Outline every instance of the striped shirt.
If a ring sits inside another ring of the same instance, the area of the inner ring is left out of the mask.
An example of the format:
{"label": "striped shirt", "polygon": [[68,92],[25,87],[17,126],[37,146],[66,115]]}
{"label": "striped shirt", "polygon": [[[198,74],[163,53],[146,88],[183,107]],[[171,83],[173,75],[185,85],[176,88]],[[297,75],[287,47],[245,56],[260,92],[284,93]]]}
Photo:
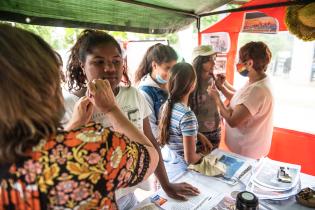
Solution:
{"label": "striped shirt", "polygon": [[170,149],[174,151],[181,156],[184,157],[183,135],[184,136],[195,136],[196,138],[198,131],[198,122],[196,117],[193,111],[191,111],[189,107],[181,103],[175,103],[173,107],[171,115],[171,119],[169,131],[169,141],[168,145]]}

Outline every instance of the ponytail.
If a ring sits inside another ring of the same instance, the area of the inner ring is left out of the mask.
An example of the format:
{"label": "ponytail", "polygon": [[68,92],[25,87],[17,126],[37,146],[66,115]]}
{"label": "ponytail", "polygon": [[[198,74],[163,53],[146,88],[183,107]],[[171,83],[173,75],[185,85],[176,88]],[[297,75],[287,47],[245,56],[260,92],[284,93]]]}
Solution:
{"label": "ponytail", "polygon": [[172,67],[168,84],[169,98],[164,105],[159,125],[159,136],[158,140],[159,144],[163,146],[169,142],[169,131],[171,122],[172,110],[175,103],[180,102],[185,95],[190,91],[193,84],[195,83],[196,77],[195,71],[191,65],[187,63],[181,62],[183,63],[178,63]]}
{"label": "ponytail", "polygon": [[159,125],[159,132],[158,143],[162,146],[164,146],[166,144],[168,144],[169,136],[169,130],[171,118],[172,110],[174,103],[171,99],[168,99],[164,105],[163,108],[163,110],[161,115],[161,119]]}

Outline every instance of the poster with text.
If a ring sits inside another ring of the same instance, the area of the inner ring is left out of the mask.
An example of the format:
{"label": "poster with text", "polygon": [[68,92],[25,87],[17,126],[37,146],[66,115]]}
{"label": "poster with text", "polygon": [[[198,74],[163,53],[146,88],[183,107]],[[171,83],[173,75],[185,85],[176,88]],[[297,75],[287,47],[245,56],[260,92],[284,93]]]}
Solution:
{"label": "poster with text", "polygon": [[271,34],[273,33],[277,33],[279,26],[278,20],[274,18],[269,16],[261,12],[247,12],[249,13],[245,13],[243,23],[242,32],[253,33],[267,33]]}
{"label": "poster with text", "polygon": [[217,33],[212,33],[202,34],[202,45],[211,45],[214,51],[222,53],[226,53],[229,51],[230,47],[230,38],[228,33],[224,32],[215,32]]}

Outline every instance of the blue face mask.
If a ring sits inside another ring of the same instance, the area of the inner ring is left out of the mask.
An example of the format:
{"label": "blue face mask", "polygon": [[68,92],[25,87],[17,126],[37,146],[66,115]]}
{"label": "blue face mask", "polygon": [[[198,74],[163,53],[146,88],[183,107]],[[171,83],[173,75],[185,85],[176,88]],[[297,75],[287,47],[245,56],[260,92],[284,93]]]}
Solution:
{"label": "blue face mask", "polygon": [[164,80],[160,75],[161,74],[157,74],[156,77],[157,82],[160,84],[165,84],[169,81],[168,80]]}

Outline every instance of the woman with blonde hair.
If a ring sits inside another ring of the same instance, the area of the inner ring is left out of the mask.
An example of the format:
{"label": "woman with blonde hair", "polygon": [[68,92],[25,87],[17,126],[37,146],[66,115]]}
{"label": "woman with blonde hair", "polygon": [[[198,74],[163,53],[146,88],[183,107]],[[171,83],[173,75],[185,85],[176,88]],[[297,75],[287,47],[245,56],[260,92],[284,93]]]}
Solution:
{"label": "woman with blonde hair", "polygon": [[[60,129],[60,122],[64,112],[64,107],[60,84],[60,74],[57,60],[53,50],[38,36],[24,30],[1,24],[0,29],[0,96],[3,100],[0,105],[0,209],[101,209],[116,209],[115,196],[114,191],[119,188],[135,185],[145,179],[154,172],[158,161],[158,155],[151,142],[126,119],[117,106],[108,81],[97,80],[87,83],[90,103],[88,109],[98,108],[111,120],[114,129],[124,134],[120,134],[98,124],[92,123],[67,132]],[[76,127],[81,123],[80,109],[76,109],[69,128]]]}

